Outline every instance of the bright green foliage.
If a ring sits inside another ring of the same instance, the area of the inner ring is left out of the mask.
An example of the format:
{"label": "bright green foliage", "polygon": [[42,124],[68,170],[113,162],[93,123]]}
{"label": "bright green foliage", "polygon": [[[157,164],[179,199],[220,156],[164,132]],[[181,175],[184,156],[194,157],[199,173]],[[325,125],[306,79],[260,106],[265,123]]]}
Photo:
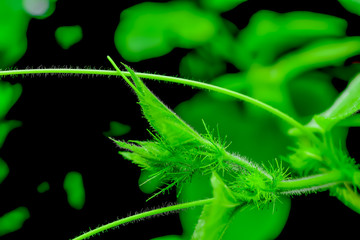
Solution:
{"label": "bright green foliage", "polygon": [[39,193],[43,193],[48,191],[50,188],[50,186],[48,182],[46,181],[42,182],[42,183],[38,185],[37,190]]}
{"label": "bright green foliage", "polygon": [[[129,143],[114,140],[120,147],[129,151],[119,151],[123,157],[132,161],[143,169],[154,173],[154,176],[162,176],[162,181],[167,182],[171,181],[174,182],[164,189],[168,189],[176,184],[181,188],[181,185],[190,179],[193,174],[197,172],[206,175],[214,171],[225,172],[230,179],[229,182],[233,181],[233,175],[237,175],[239,172],[244,171],[250,175],[244,175],[241,181],[256,176],[262,185],[257,188],[260,192],[260,189],[274,192],[272,185],[285,178],[277,180],[279,176],[284,175],[275,171],[265,171],[260,167],[250,162],[246,159],[226,152],[226,142],[220,142],[220,137],[215,138],[205,124],[206,134],[202,136],[197,133],[155,97],[147,88],[144,84],[129,67],[125,66],[131,74],[133,80],[133,84],[125,77],[129,85],[133,87],[137,95],[145,117],[153,128],[159,135],[152,134],[154,141],[132,141]],[[236,192],[237,199],[247,203],[254,201],[258,203],[270,201],[276,199],[276,194],[269,196],[265,194],[254,195],[252,192],[253,185],[238,185],[243,191]]]}
{"label": "bright green foliage", "polygon": [[8,67],[12,65],[22,57],[27,48],[27,42],[26,33],[29,21],[32,17],[41,18],[45,18],[52,14],[55,8],[55,4],[56,0],[2,0],[0,3],[0,53],[1,51],[0,60],[0,68]]}
{"label": "bright green foliage", "polygon": [[358,55],[360,52],[360,37],[348,37],[348,38],[329,40],[330,39],[315,41],[302,49],[289,54],[279,59],[279,60],[274,67],[283,75],[283,77],[288,79],[301,74],[308,71],[323,67],[332,66],[336,66],[344,63],[346,59],[352,56]]}
{"label": "bright green foliage", "polygon": [[65,192],[66,190],[68,202],[70,206],[78,210],[82,209],[85,203],[85,191],[83,183],[82,175],[78,172],[72,171],[74,172],[69,172],[65,177],[64,183],[63,185]]}
{"label": "bright green foliage", "polygon": [[64,49],[68,49],[72,46],[77,43],[81,40],[83,36],[82,32],[82,28],[78,25],[74,25],[76,26],[63,26],[56,29],[55,34],[56,40],[60,46]]}
{"label": "bright green foliage", "polygon": [[220,164],[217,159],[225,155],[225,151],[224,147],[211,138],[207,139],[203,137],[191,128],[169,109],[157,98],[151,93],[140,79],[136,76],[132,70],[128,68],[132,75],[134,83],[134,89],[137,94],[143,113],[153,128],[159,135],[153,135],[154,141],[132,141],[132,143],[127,143],[119,141],[114,141],[122,148],[132,152],[120,152],[124,157],[132,161],[143,169],[155,173],[152,177],[161,176],[164,181],[174,181],[174,183],[182,183],[188,180],[195,170],[203,169],[204,175],[213,169],[225,167]]}
{"label": "bright green foliage", "polygon": [[339,122],[349,117],[355,113],[360,109],[360,74],[354,79],[353,79],[347,87],[336,100],[332,106],[324,112],[314,117],[314,121],[321,127],[323,131],[328,131]]}
{"label": "bright green foliage", "polygon": [[295,153],[290,156],[288,160],[292,168],[302,175],[325,173],[338,170],[350,181],[330,188],[330,193],[335,196],[347,206],[351,208],[356,212],[360,212],[360,195],[356,192],[360,187],[360,183],[358,180],[360,172],[359,167],[354,159],[350,158],[342,148],[345,144],[345,135],[339,137],[336,127],[336,124],[349,117],[360,109],[359,97],[360,85],[360,77],[356,76],[348,85],[345,89],[328,109],[322,113],[314,116],[314,117],[307,126],[314,132],[319,132],[324,140],[324,143],[320,145],[316,144],[301,136],[296,131],[292,131],[292,134],[298,137],[297,147],[293,149]]}
{"label": "bright green foliage", "polygon": [[221,239],[225,232],[236,209],[241,207],[241,202],[239,202],[233,194],[231,190],[227,187],[217,173],[213,172],[212,174],[211,181],[213,192],[214,201],[210,204],[205,206],[204,207],[192,236],[191,239],[197,240],[204,239]]}
{"label": "bright green foliage", "polygon": [[200,0],[201,4],[204,8],[216,11],[217,12],[224,12],[230,10],[243,2],[247,1],[245,0]]}
{"label": "bright green foliage", "polygon": [[155,173],[155,174],[147,170],[142,170],[138,182],[140,190],[145,193],[150,194],[154,192],[160,188],[164,183],[161,179],[162,179],[162,176],[158,174]]}
{"label": "bright green foliage", "polygon": [[5,67],[10,66],[20,59],[25,52],[27,47],[27,43],[26,34],[27,26],[30,18],[22,8],[22,0],[4,0],[0,2],[0,52],[2,52],[0,59],[0,67]]}
{"label": "bright green foliage", "polygon": [[338,0],[346,10],[355,14],[360,15],[360,0]]}
{"label": "bright green foliage", "polygon": [[[22,124],[18,121],[10,120],[4,120],[5,116],[9,110],[17,100],[20,95],[22,90],[19,84],[14,85],[4,82],[0,82],[0,148],[2,147],[9,132],[13,129],[20,126]],[[2,183],[9,173],[9,169],[5,161],[0,158],[0,183]]]}
{"label": "bright green foliage", "polygon": [[[245,207],[239,211],[235,212],[222,239],[224,240],[243,239],[261,240],[266,238],[275,239],[281,232],[287,220],[290,210],[290,199],[287,197],[281,196],[279,200],[273,203],[267,204],[260,208],[254,207]],[[209,180],[210,176],[193,175],[191,182],[185,184],[179,197],[179,202],[189,202],[210,197],[212,194],[212,187]],[[191,236],[201,214],[201,209],[195,208],[180,212],[180,218],[182,223],[184,234],[184,238]]]}
{"label": "bright green foliage", "polygon": [[21,126],[21,122],[17,121],[1,121],[0,119],[0,148],[2,147],[5,140],[10,131],[15,128]]}
{"label": "bright green foliage", "polygon": [[7,213],[0,217],[0,236],[6,235],[7,234],[18,230],[21,229],[25,221],[30,217],[30,213],[26,207],[19,207]]}
{"label": "bright green foliage", "polygon": [[115,33],[115,44],[120,54],[128,61],[138,61],[167,54],[175,47],[192,48],[209,41],[216,34],[220,20],[211,14],[200,11],[192,2],[185,2],[175,1],[177,2],[159,3],[152,3],[148,2],[136,5],[122,12],[119,25]]}
{"label": "bright green foliage", "polygon": [[131,129],[131,127],[129,126],[116,121],[111,121],[110,123],[110,127],[109,131],[103,133],[104,135],[109,137],[112,136],[112,137],[121,136],[127,134]]}
{"label": "bright green foliage", "polygon": [[5,161],[0,158],[0,184],[2,183],[7,176],[9,172],[9,170],[8,166]]}
{"label": "bright green foliage", "polygon": [[4,119],[5,116],[9,110],[15,103],[19,97],[21,93],[22,89],[20,85],[18,84],[12,85],[8,83],[4,82],[0,82],[0,119]]}
{"label": "bright green foliage", "polygon": [[301,46],[309,42],[320,39],[344,36],[347,24],[345,20],[332,16],[310,12],[292,12],[284,14],[263,10],[253,15],[248,26],[239,33],[237,41],[236,63],[239,69],[248,69],[251,65],[255,63],[263,65],[268,65],[273,64],[277,57],[287,50]]}
{"label": "bright green foliage", "polygon": [[1,148],[9,132],[13,129],[20,126],[22,124],[19,122],[14,120],[10,121],[4,120],[5,116],[9,110],[15,103],[19,97],[21,93],[22,89],[20,85],[18,84],[12,85],[6,82],[1,82],[0,80],[0,148]]}

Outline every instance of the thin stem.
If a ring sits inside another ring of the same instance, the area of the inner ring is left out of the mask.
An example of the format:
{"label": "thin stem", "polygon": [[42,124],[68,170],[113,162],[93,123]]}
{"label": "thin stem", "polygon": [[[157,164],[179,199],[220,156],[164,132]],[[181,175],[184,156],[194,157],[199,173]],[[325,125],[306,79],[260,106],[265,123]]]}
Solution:
{"label": "thin stem", "polygon": [[277,188],[280,192],[283,191],[287,191],[303,189],[315,187],[332,184],[333,183],[338,183],[342,181],[344,181],[344,176],[342,172],[338,170],[335,170],[330,172],[303,178],[296,179],[290,180],[286,180],[282,181],[277,184]]}
{"label": "thin stem", "polygon": [[[205,89],[213,91],[227,95],[252,104],[257,106],[267,111],[280,118],[289,124],[297,128],[310,138],[315,142],[319,143],[319,139],[308,129],[303,125],[290,116],[271,106],[258,100],[240,93],[236,92],[217,86],[201,82],[174,77],[153,74],[139,73],[135,74],[141,78],[178,83],[198,88]],[[83,69],[26,69],[24,70],[18,70],[0,71],[0,76],[18,75],[29,74],[44,74],[48,73],[53,74],[81,74],[100,75],[104,75],[121,76],[122,74],[117,71],[105,70]],[[130,76],[130,72],[120,71],[126,76]]]}
{"label": "thin stem", "polygon": [[73,239],[74,240],[80,240],[85,239],[99,233],[114,227],[133,221],[162,213],[175,211],[187,208],[205,205],[210,203],[215,199],[211,198],[209,199],[205,199],[176,205],[160,208],[130,216],[113,222],[102,226],[85,233]]}

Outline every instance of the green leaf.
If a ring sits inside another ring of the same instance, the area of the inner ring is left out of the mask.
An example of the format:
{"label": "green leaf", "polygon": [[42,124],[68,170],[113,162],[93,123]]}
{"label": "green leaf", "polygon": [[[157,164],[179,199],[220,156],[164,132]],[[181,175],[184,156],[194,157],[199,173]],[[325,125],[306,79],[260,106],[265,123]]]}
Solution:
{"label": "green leaf", "polygon": [[238,5],[248,0],[201,0],[201,3],[205,8],[219,12],[223,12],[228,11],[234,8]]}
{"label": "green leaf", "polygon": [[161,102],[145,85],[132,69],[125,65],[126,69],[130,72],[136,89],[134,89],[139,99],[143,114],[153,128],[166,142],[172,146],[183,145],[184,143],[197,142],[203,144],[208,144],[209,142],[203,139],[198,133],[182,120],[172,111]]}
{"label": "green leaf", "polygon": [[238,36],[235,52],[236,58],[236,66],[241,69],[248,69],[254,62],[266,66],[275,63],[279,56],[287,51],[298,48],[307,43],[321,38],[338,37],[345,35],[347,22],[343,19],[328,15],[311,12],[303,12],[278,13],[265,10],[261,10],[254,14],[251,18],[247,27],[242,30]]}
{"label": "green leaf", "polygon": [[171,1],[173,2],[161,3],[145,2],[134,6],[123,11],[120,17],[120,21],[115,33],[115,45],[122,57],[129,61],[139,61],[164,55],[168,53],[177,47],[186,48],[193,48],[201,45],[207,42],[217,34],[221,20],[219,17],[209,12],[200,10],[194,3],[187,1]]}
{"label": "green leaf", "polygon": [[[324,130],[328,131],[336,124],[345,119],[351,116],[355,113],[360,109],[360,74],[351,81],[344,91],[340,94],[331,107],[324,112],[314,117],[314,121]],[[314,122],[309,125],[315,125]]]}
{"label": "green leaf", "polygon": [[202,240],[217,240],[221,239],[229,224],[234,212],[240,206],[236,199],[232,194],[230,189],[225,185],[221,178],[217,173],[213,172],[211,179],[211,184],[213,188],[213,193],[214,201],[210,204],[204,206],[202,213],[198,221],[197,225],[191,239]]}
{"label": "green leaf", "polygon": [[355,193],[354,191],[343,186],[335,186],[337,187],[333,187],[330,191],[330,194],[331,196],[335,196],[345,205],[354,211],[360,214],[360,198],[359,194]]}
{"label": "green leaf", "polygon": [[272,71],[278,71],[280,75],[289,79],[299,75],[305,72],[316,69],[331,66],[337,66],[341,65],[350,57],[358,55],[360,52],[360,37],[346,37],[348,38],[336,39],[322,39],[311,43],[301,49],[297,51],[292,52],[284,56],[274,65],[275,69]]}
{"label": "green leaf", "polygon": [[19,97],[21,93],[22,89],[21,85],[18,84],[12,85],[6,82],[0,82],[0,120],[3,119],[9,110],[15,103]]}
{"label": "green leaf", "polygon": [[344,8],[350,12],[355,14],[360,15],[360,0],[339,0],[339,2]]}

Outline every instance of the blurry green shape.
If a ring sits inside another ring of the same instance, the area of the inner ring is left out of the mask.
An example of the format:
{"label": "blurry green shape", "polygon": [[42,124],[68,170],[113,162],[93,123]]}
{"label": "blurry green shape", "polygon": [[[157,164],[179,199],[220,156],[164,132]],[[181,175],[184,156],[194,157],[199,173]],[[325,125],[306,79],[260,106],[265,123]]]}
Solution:
{"label": "blurry green shape", "polygon": [[12,85],[9,83],[0,81],[0,119],[4,119],[5,116],[9,110],[18,99],[22,91],[22,87],[18,84]]}
{"label": "blurry green shape", "polygon": [[0,3],[0,68],[8,67],[12,65],[21,58],[26,51],[27,47],[27,40],[26,35],[29,21],[32,17],[41,18],[41,19],[47,17],[52,14],[55,8],[56,0],[1,0]]}
{"label": "blurry green shape", "polygon": [[179,69],[181,76],[188,77],[192,79],[197,79],[206,80],[211,79],[220,74],[226,72],[226,64],[220,59],[214,57],[208,56],[202,56],[199,54],[192,52],[188,54],[181,60]]}
{"label": "blurry green shape", "polygon": [[338,94],[335,88],[331,83],[331,76],[320,72],[307,72],[309,73],[303,74],[289,82],[288,89],[290,93],[290,99],[298,116],[307,118],[302,122],[308,122],[312,116],[316,113],[323,112],[327,107],[331,105]]}
{"label": "blurry green shape", "polygon": [[184,239],[180,236],[176,235],[169,235],[165,236],[153,238],[150,240],[182,240]]}
{"label": "blurry green shape", "polygon": [[8,166],[5,161],[0,158],[0,184],[2,183],[7,176],[9,172],[9,170]]}
{"label": "blurry green shape", "polygon": [[103,133],[104,135],[109,137],[112,136],[112,137],[125,135],[126,134],[131,130],[131,127],[129,126],[116,121],[111,121],[110,123],[110,127],[109,131]]}
{"label": "blurry green shape", "polygon": [[323,129],[328,132],[334,125],[343,120],[351,116],[360,110],[360,73],[356,78],[351,81],[346,88],[338,97],[331,107],[322,113],[314,117],[314,121]]}
{"label": "blurry green shape", "polygon": [[0,119],[0,148],[2,147],[4,143],[7,136],[11,130],[17,127],[21,126],[21,122],[12,120],[13,121],[1,121]]}
{"label": "blurry green shape", "polygon": [[23,6],[25,11],[30,15],[34,17],[39,19],[43,19],[49,16],[53,13],[55,9],[55,5],[57,0],[23,0]]}
{"label": "blurry green shape", "polygon": [[63,26],[56,29],[55,34],[56,40],[60,46],[64,49],[68,49],[73,45],[80,41],[81,40],[83,36],[82,33],[82,28],[78,25],[74,25],[76,26]]}
{"label": "blurry green shape", "polygon": [[43,193],[49,190],[50,188],[49,183],[46,181],[42,182],[42,183],[38,185],[37,190],[39,193]]}
{"label": "blurry green shape", "polygon": [[265,10],[261,10],[253,15],[250,20],[248,26],[239,33],[235,51],[236,60],[235,65],[240,69],[247,69],[254,63],[265,65],[269,65],[275,61],[279,54],[283,53],[287,50],[298,47],[317,39],[323,38],[344,36],[346,30],[347,24],[345,20],[332,16],[310,12],[300,12],[278,13]]}
{"label": "blurry green shape", "polygon": [[276,70],[279,75],[285,78],[292,78],[300,74],[314,69],[331,66],[338,66],[344,64],[345,60],[353,56],[360,54],[360,37],[346,37],[348,38],[336,39],[328,39],[315,41],[301,49],[288,54],[283,57],[274,65],[274,69]]}
{"label": "blurry green shape", "polygon": [[27,47],[27,43],[26,34],[27,28],[30,18],[22,8],[22,0],[2,0],[0,3],[0,67],[4,68],[12,65],[22,57],[25,52]]}
{"label": "blurry green shape", "polygon": [[246,1],[247,0],[201,0],[201,5],[208,9],[209,9],[220,12],[224,12],[232,9],[238,5]]}
{"label": "blurry green shape", "polygon": [[142,170],[141,173],[140,177],[138,181],[139,187],[142,192],[149,194],[154,192],[160,188],[163,183],[161,180],[162,175],[151,175],[155,173],[149,172],[151,171]]}
{"label": "blurry green shape", "polygon": [[350,12],[355,14],[360,15],[360,0],[338,0],[341,5],[347,10]]}
{"label": "blurry green shape", "polygon": [[65,177],[64,183],[63,186],[67,194],[67,197],[69,205],[74,208],[78,210],[82,209],[84,205],[85,201],[85,190],[83,184],[82,175],[78,172],[72,171],[74,172],[69,172]]}
{"label": "blurry green shape", "polygon": [[234,196],[232,192],[217,173],[213,172],[210,180],[212,188],[212,195],[214,199],[211,203],[204,206],[198,222],[192,235],[192,239],[222,239],[223,234],[228,230],[229,223],[232,219],[233,214],[235,214],[236,209],[241,205]]}
{"label": "blurry green shape", "polygon": [[0,236],[6,235],[7,234],[18,230],[22,228],[24,222],[30,217],[30,213],[26,207],[19,207],[7,213],[0,217]]}
{"label": "blurry green shape", "polygon": [[217,32],[220,23],[220,19],[210,13],[202,11],[196,7],[195,3],[187,2],[174,1],[165,3],[153,3],[147,2],[136,5],[123,11],[120,17],[120,22],[116,30],[114,39],[116,47],[120,54],[128,61],[139,61],[150,58],[157,57],[167,54],[176,47],[187,48],[194,48],[209,41]]}

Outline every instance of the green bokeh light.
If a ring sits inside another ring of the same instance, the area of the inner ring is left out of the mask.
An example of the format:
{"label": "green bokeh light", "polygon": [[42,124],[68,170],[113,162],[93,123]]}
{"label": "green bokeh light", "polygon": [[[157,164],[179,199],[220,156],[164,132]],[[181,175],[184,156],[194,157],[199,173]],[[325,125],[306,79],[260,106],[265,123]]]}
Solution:
{"label": "green bokeh light", "polygon": [[48,182],[46,181],[42,182],[42,183],[38,185],[37,190],[39,193],[43,193],[49,190],[50,188],[50,186]]}
{"label": "green bokeh light", "polygon": [[67,197],[69,205],[75,209],[79,210],[82,209],[85,203],[85,191],[83,183],[82,175],[78,172],[72,171],[74,172],[69,172],[65,177],[64,183],[63,186],[67,194]]}
{"label": "green bokeh light", "polygon": [[109,131],[103,133],[105,136],[110,137],[110,136],[112,137],[121,136],[126,134],[131,131],[131,127],[125,124],[123,124],[119,122],[115,121],[112,121],[110,122]]}
{"label": "green bokeh light", "polygon": [[63,26],[56,29],[55,34],[56,40],[60,46],[64,49],[68,49],[72,46],[80,41],[82,41],[81,40],[83,36],[82,29],[79,25],[74,25],[76,26]]}
{"label": "green bokeh light", "polygon": [[0,184],[2,183],[7,176],[9,172],[9,170],[8,166],[4,160],[0,158]]}
{"label": "green bokeh light", "polygon": [[211,14],[201,11],[192,2],[177,2],[159,3],[152,3],[148,2],[136,5],[123,11],[121,15],[121,19],[115,33],[115,45],[120,54],[128,61],[138,61],[163,55],[168,53],[176,47],[191,48],[198,46],[208,41],[216,34],[220,20]]}
{"label": "green bokeh light", "polygon": [[0,236],[6,235],[7,234],[18,230],[21,229],[25,221],[30,217],[30,213],[26,207],[19,207],[7,213],[0,217]]}

